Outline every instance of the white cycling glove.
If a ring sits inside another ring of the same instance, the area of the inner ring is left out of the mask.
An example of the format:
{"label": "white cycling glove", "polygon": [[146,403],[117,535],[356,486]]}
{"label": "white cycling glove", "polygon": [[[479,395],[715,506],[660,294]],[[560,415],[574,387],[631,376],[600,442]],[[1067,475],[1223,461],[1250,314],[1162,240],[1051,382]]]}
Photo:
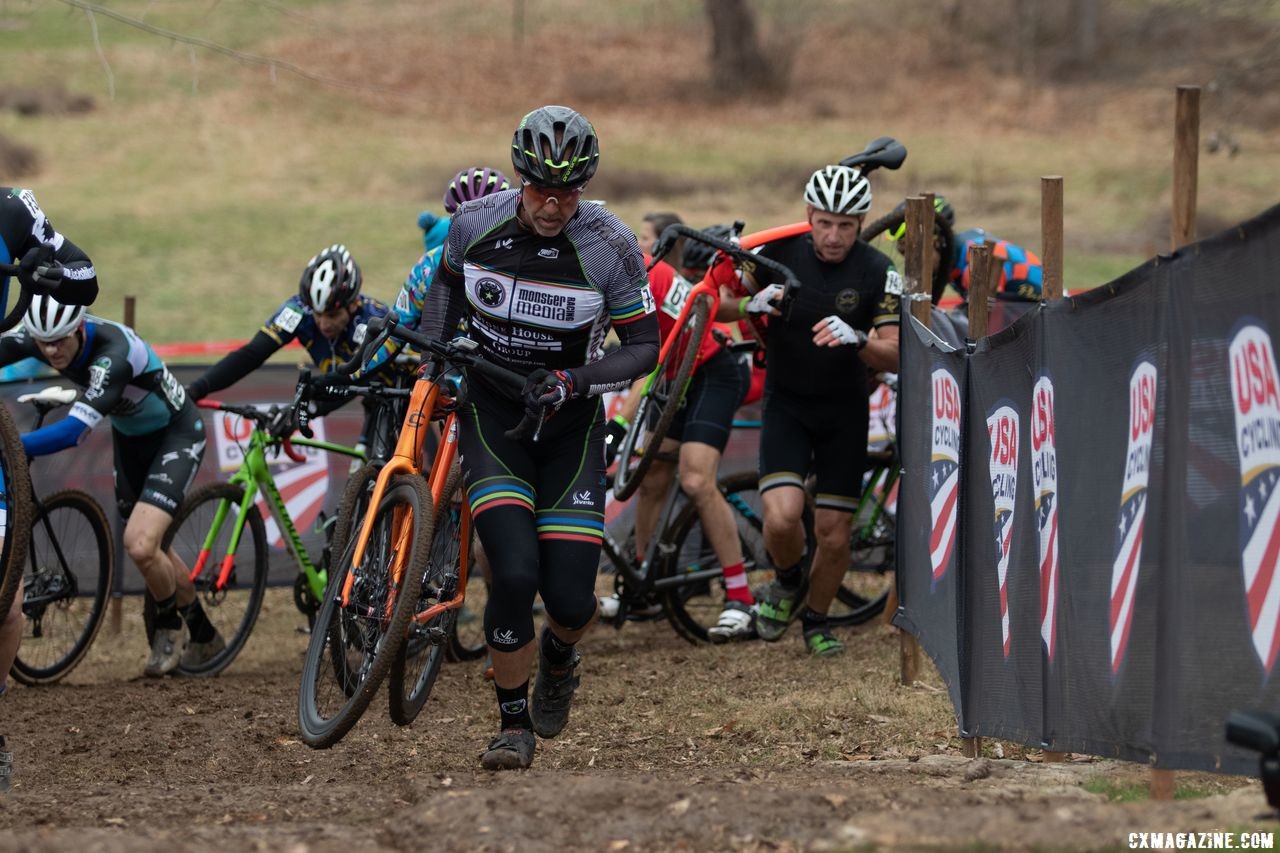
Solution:
{"label": "white cycling glove", "polygon": [[764,314],[776,309],[776,305],[771,304],[772,301],[781,298],[784,290],[783,286],[778,284],[770,284],[753,295],[746,306],[746,314]]}
{"label": "white cycling glove", "polygon": [[842,345],[854,345],[856,349],[861,349],[867,344],[868,338],[867,334],[850,326],[847,322],[835,315],[830,315],[821,321],[825,326],[826,330]]}

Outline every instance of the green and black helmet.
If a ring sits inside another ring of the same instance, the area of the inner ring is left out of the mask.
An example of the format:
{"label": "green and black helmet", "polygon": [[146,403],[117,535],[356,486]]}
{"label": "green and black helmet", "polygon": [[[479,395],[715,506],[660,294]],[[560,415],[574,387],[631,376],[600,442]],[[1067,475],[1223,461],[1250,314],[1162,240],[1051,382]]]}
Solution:
{"label": "green and black helmet", "polygon": [[512,164],[516,172],[527,181],[541,186],[573,188],[586,184],[598,167],[599,147],[594,127],[586,118],[568,107],[549,105],[530,111],[521,121],[513,136]]}

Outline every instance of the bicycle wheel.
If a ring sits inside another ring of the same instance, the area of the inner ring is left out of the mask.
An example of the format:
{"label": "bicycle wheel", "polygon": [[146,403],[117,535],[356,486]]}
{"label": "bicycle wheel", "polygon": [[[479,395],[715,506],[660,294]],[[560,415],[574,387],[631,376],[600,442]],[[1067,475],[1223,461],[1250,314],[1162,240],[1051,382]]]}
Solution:
{"label": "bicycle wheel", "polygon": [[[390,718],[399,726],[409,725],[419,714],[435,682],[458,616],[458,610],[448,610],[425,622],[410,621],[407,636],[393,662],[389,678]],[[453,500],[463,480],[460,466],[455,463],[446,482],[441,505],[435,508],[435,521],[428,561],[422,576],[416,611],[420,612],[433,605],[454,598],[458,589],[462,526],[462,504]]]}
{"label": "bicycle wheel", "polygon": [[640,403],[630,426],[620,444],[613,489],[616,500],[625,500],[633,494],[643,479],[668,432],[677,412],[683,401],[708,321],[711,301],[707,296],[698,296],[676,341],[656,368],[652,384]]}
{"label": "bicycle wheel", "polygon": [[[218,581],[236,525],[240,504],[244,497],[244,488],[232,483],[210,483],[195,489],[188,494],[166,533],[163,545],[177,559],[188,574],[195,569],[206,539],[212,530],[219,512],[225,513],[199,574],[193,581],[197,597],[208,618],[226,643],[225,648],[205,662],[195,666],[178,665],[176,673],[189,676],[215,676],[231,664],[245,645],[261,610],[269,568],[267,539],[264,522],[256,506],[251,507],[232,558],[232,569],[225,585],[218,589]],[[154,600],[148,592],[144,601],[144,620],[149,644],[154,636]]]}
{"label": "bicycle wheel", "polygon": [[[955,250],[954,233],[952,227],[939,217],[935,217],[935,230],[939,253],[939,262],[937,268],[933,270],[933,278],[931,292],[932,301],[936,304],[941,297],[946,286],[949,282],[955,258]],[[891,212],[864,226],[859,238],[868,243],[885,233],[896,229],[904,222],[904,214]]]}
{"label": "bicycle wheel", "polygon": [[[304,664],[298,702],[299,727],[303,741],[315,748],[327,748],[341,739],[352,728],[367,707],[387,673],[406,635],[408,624],[418,600],[418,588],[429,554],[433,525],[430,495],[423,477],[400,475],[393,480],[375,513],[362,562],[352,565],[357,537],[352,536],[329,574],[329,585],[312,633]],[[347,602],[343,603],[343,592],[350,576],[352,582]]]}
{"label": "bicycle wheel", "polygon": [[364,518],[382,462],[375,462],[363,465],[350,475],[339,502],[330,545],[331,560],[343,555],[353,527],[358,529]]}
{"label": "bicycle wheel", "polygon": [[8,613],[25,568],[34,512],[27,457],[9,409],[0,403],[0,541],[0,620]]}
{"label": "bicycle wheel", "polygon": [[[671,556],[657,567],[658,574],[655,582],[661,589],[661,602],[676,632],[691,643],[709,642],[708,629],[715,626],[725,603],[722,566],[703,531],[701,519],[694,504],[690,501],[667,527],[659,553],[667,549]],[[719,488],[732,509],[750,587],[756,587],[771,579],[773,569],[765,548],[763,536],[763,505],[758,489],[758,474],[753,470],[726,475],[719,480]],[[806,534],[812,549],[812,514],[805,511]]]}
{"label": "bicycle wheel", "polygon": [[64,490],[45,498],[33,525],[22,605],[25,621],[23,640],[11,671],[17,681],[29,685],[52,684],[68,674],[86,654],[104,619],[114,576],[114,550],[111,533],[104,511],[89,494],[76,490]]}
{"label": "bicycle wheel", "polygon": [[880,465],[873,468],[867,478],[867,500],[863,501],[853,521],[850,565],[829,613],[830,622],[837,625],[857,625],[872,620],[884,611],[895,577],[896,518],[890,504],[899,475],[898,467]]}
{"label": "bicycle wheel", "polygon": [[482,571],[477,556],[478,541],[473,534],[469,555],[466,579],[466,591],[463,605],[458,611],[446,648],[446,660],[453,662],[463,662],[477,660],[485,656],[488,648],[483,626],[484,613],[489,595],[489,582]]}

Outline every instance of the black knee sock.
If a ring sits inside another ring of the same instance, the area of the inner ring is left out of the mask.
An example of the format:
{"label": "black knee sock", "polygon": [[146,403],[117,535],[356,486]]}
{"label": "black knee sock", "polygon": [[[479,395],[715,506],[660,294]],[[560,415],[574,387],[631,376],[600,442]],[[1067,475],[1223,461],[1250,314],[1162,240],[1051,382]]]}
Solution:
{"label": "black knee sock", "polygon": [[818,628],[824,627],[828,622],[828,615],[824,613],[820,613],[814,610],[810,606],[805,606],[801,612],[800,617],[802,625],[802,630],[806,633]]}
{"label": "black knee sock", "polygon": [[566,644],[559,640],[550,629],[544,629],[541,641],[541,650],[543,655],[552,666],[565,666],[572,660],[574,649],[574,644]]}
{"label": "black knee sock", "polygon": [[191,640],[195,642],[203,643],[211,641],[216,634],[216,630],[209,620],[197,596],[188,606],[177,608],[190,632]]}
{"label": "black knee sock", "polygon": [[528,681],[515,688],[504,688],[495,684],[495,688],[501,716],[501,726],[503,730],[514,728],[532,730],[532,725],[528,707]]}
{"label": "black knee sock", "polygon": [[156,608],[155,625],[158,628],[167,630],[180,629],[183,625],[182,619],[177,610],[176,593],[164,599],[157,600],[155,604]]}

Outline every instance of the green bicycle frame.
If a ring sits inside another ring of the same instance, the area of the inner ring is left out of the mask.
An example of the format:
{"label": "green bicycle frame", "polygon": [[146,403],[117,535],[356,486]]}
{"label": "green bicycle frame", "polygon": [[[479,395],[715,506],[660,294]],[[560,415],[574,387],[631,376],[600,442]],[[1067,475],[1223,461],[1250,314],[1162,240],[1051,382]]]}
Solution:
{"label": "green bicycle frame", "polygon": [[[259,491],[265,494],[271,515],[284,535],[286,546],[294,558],[316,600],[322,599],[327,582],[327,572],[312,563],[271,473],[267,458],[267,449],[280,444],[263,430],[256,428],[251,433],[241,466],[228,482],[242,486],[245,494],[238,507],[235,522],[216,582],[216,590],[225,588],[234,567],[235,553],[246,523],[247,514],[254,505]],[[205,538],[190,575],[193,582],[199,577],[211,556],[213,547],[229,512],[231,500],[224,500],[219,503],[210,529]],[[290,441],[293,446],[310,447],[351,457],[366,460],[364,451],[330,442],[296,437]]]}

